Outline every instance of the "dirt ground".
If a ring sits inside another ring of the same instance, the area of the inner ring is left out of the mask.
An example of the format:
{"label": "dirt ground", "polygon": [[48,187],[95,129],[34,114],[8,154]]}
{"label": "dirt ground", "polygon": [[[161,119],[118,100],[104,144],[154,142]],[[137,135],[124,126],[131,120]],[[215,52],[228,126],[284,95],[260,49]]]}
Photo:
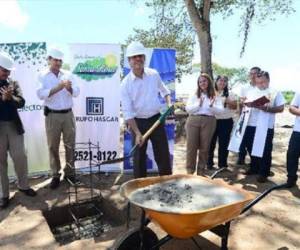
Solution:
{"label": "dirt ground", "polygon": [[[119,189],[122,183],[132,178],[131,175],[111,174],[107,176],[102,175],[97,187],[113,211],[113,215],[122,219],[122,223],[112,230],[97,237],[75,241],[69,244],[61,246],[56,242],[44,217],[42,212],[56,206],[62,206],[68,204],[68,186],[64,181],[58,190],[53,191],[48,188],[49,179],[42,177],[31,179],[31,183],[38,192],[38,196],[34,198],[29,198],[16,191],[15,183],[11,185],[11,192],[12,202],[8,208],[0,211],[0,250],[29,249],[114,249],[114,245],[128,230],[125,225],[126,201],[120,196]],[[270,194],[246,213],[236,218],[231,224],[229,240],[229,249],[243,250],[266,249],[288,250],[300,249],[300,184],[298,180],[298,186],[291,189],[284,189],[275,191]],[[217,177],[230,184],[252,192],[257,195],[273,185],[282,183],[286,181],[285,157],[289,138],[292,130],[288,128],[282,128],[283,125],[291,125],[292,119],[286,113],[279,116],[274,141],[272,175],[267,183],[261,184],[257,183],[254,176],[248,177],[241,174],[245,167],[238,167],[234,165],[236,157],[230,153],[229,164],[229,170],[222,173]],[[185,173],[185,140],[181,139],[175,146],[174,161],[174,173]],[[201,245],[202,249],[220,249],[220,238],[207,231],[195,237],[196,241]],[[189,240],[171,240],[160,249],[166,250],[190,250],[197,249],[193,242]],[[131,212],[132,220],[129,226],[133,227],[138,225],[139,211],[135,207]],[[150,222],[150,226],[160,238],[167,234],[156,225]],[[206,175],[210,175],[213,171],[209,171]]]}

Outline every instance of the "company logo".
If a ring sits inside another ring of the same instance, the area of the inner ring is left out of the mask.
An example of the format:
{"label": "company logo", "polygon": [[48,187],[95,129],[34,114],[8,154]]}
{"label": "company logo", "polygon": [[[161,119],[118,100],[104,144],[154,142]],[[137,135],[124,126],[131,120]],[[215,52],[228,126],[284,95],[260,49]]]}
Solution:
{"label": "company logo", "polygon": [[39,111],[43,110],[43,106],[38,104],[33,104],[29,105],[25,105],[23,108],[19,109],[19,112],[26,112]]}
{"label": "company logo", "polygon": [[104,98],[102,97],[86,97],[86,115],[104,115]]}
{"label": "company logo", "polygon": [[86,115],[84,116],[76,116],[75,119],[76,122],[102,122],[104,123],[119,122],[119,120],[118,116],[104,115],[104,98],[102,97],[86,97]]}
{"label": "company logo", "polygon": [[116,72],[118,67],[117,62],[117,57],[114,55],[110,54],[103,57],[95,57],[87,60],[83,62],[78,63],[73,71],[74,74],[87,81],[89,81],[101,79],[108,77],[112,77],[115,72]]}

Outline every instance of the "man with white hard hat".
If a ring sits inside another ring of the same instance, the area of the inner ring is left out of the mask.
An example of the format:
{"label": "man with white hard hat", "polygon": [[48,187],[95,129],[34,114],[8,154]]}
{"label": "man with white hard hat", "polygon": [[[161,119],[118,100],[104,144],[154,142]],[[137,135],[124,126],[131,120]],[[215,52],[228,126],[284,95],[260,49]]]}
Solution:
{"label": "man with white hard hat", "polygon": [[76,132],[74,116],[72,111],[73,101],[73,97],[77,97],[79,94],[79,88],[73,80],[72,74],[69,72],[61,69],[63,61],[63,54],[58,48],[51,48],[48,52],[48,59],[49,67],[38,76],[39,86],[37,93],[39,98],[44,101],[44,108],[46,132],[49,152],[50,164],[52,175],[52,179],[50,185],[50,189],[56,189],[60,183],[60,175],[61,166],[59,154],[59,148],[61,135],[63,135],[63,139],[65,150],[66,165],[64,169],[64,178],[69,180],[75,183],[74,153],[75,143],[75,132]]}
{"label": "man with white hard hat", "polygon": [[[147,175],[146,162],[146,158],[147,140],[143,141],[142,135],[151,127],[160,116],[161,105],[159,99],[159,94],[165,99],[168,106],[171,106],[170,92],[162,81],[157,71],[146,67],[144,67],[146,54],[144,46],[139,42],[131,42],[127,48],[126,54],[131,70],[127,76],[123,79],[121,87],[121,97],[123,114],[125,119],[133,134],[134,140],[134,144],[139,144],[139,150],[136,151],[134,155],[134,178],[144,177]],[[158,167],[160,175],[165,175],[172,174],[169,152],[167,136],[164,128],[164,124],[160,124],[149,137],[153,145],[154,157]]]}
{"label": "man with white hard hat", "polygon": [[7,152],[9,152],[13,162],[18,182],[18,187],[21,192],[28,196],[34,196],[37,194],[33,189],[29,188],[28,179],[28,174],[27,157],[25,152],[24,139],[24,131],[22,123],[17,110],[18,108],[22,108],[25,104],[19,84],[15,81],[9,78],[10,73],[13,68],[14,63],[11,57],[7,54],[3,52],[0,52],[0,208],[6,208],[9,204],[9,184],[8,173]]}

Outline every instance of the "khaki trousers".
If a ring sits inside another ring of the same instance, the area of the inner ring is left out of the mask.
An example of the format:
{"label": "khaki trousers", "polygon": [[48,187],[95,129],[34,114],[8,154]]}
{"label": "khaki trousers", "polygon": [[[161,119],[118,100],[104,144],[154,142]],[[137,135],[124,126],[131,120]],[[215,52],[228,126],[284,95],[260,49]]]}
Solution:
{"label": "khaki trousers", "polygon": [[65,154],[66,164],[64,170],[66,176],[71,176],[75,174],[74,161],[75,135],[75,121],[74,116],[72,111],[66,113],[50,113],[46,116],[45,121],[46,130],[48,146],[50,162],[50,166],[53,177],[59,177],[60,175],[59,170],[60,172],[61,167],[59,151],[59,147],[61,138],[61,134],[63,137],[63,141],[65,149]]}
{"label": "khaki trousers", "polygon": [[197,151],[199,151],[197,169],[197,174],[203,174],[204,169],[207,164],[208,154],[212,137],[216,127],[216,121],[215,117],[211,116],[194,115],[190,115],[187,120],[186,125],[187,144],[186,157],[186,169],[189,174],[194,174],[196,167]]}
{"label": "khaki trousers", "polygon": [[4,122],[0,121],[0,198],[9,198],[9,190],[8,167],[8,161],[7,163],[8,156],[8,152],[13,161],[14,167],[18,182],[18,187],[21,189],[29,189],[28,178],[28,172],[27,157],[25,152],[24,141],[24,136],[18,134],[14,123],[12,122]]}

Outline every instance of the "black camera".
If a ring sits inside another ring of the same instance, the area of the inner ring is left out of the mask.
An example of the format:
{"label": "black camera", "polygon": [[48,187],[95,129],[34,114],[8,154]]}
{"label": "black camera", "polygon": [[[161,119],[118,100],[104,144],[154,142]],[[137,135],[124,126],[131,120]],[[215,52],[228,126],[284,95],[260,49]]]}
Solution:
{"label": "black camera", "polygon": [[48,115],[50,112],[49,108],[46,106],[44,106],[44,115],[47,116],[48,116]]}

